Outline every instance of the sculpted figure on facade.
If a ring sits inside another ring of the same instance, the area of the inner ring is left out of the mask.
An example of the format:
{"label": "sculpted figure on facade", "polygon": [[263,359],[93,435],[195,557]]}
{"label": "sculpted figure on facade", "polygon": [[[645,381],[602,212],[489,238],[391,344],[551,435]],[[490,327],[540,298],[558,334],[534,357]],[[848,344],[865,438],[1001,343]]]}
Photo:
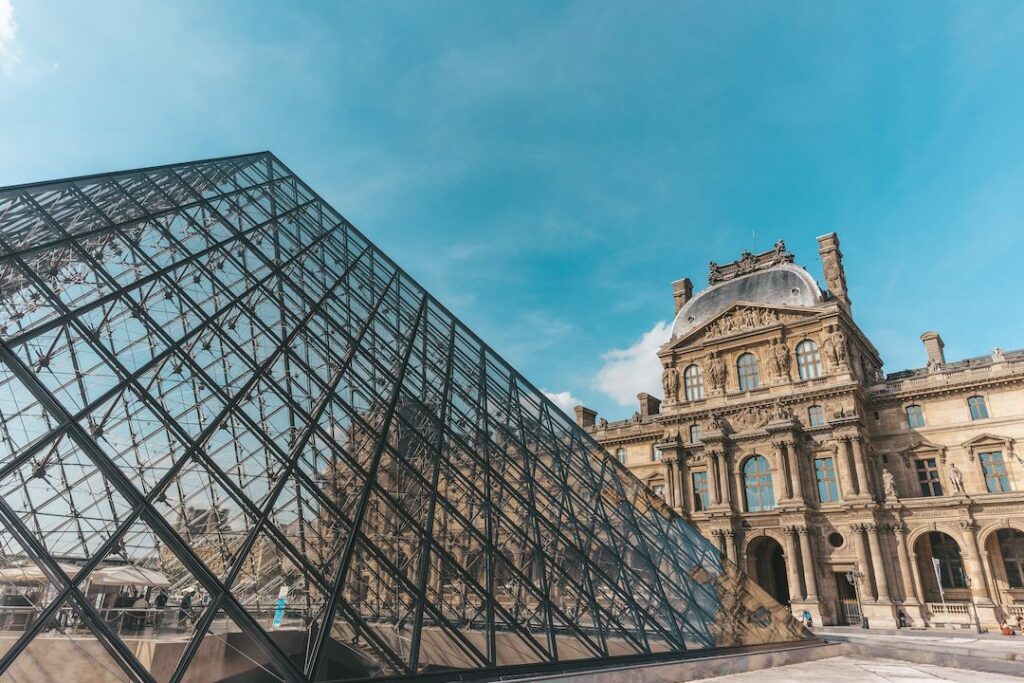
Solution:
{"label": "sculpted figure on facade", "polygon": [[721,281],[722,281],[722,274],[720,268],[716,262],[713,261],[709,262],[708,285],[714,285]]}
{"label": "sculpted figure on facade", "polygon": [[777,400],[771,407],[769,415],[772,421],[784,421],[793,419],[794,415],[791,407],[785,404],[781,400]]}
{"label": "sculpted figure on facade", "polygon": [[724,363],[718,356],[716,352],[712,351],[708,356],[705,362],[709,382],[714,389],[723,389],[726,381],[726,369]]}
{"label": "sculpted figure on facade", "polygon": [[842,368],[847,367],[847,352],[845,335],[837,325],[829,325],[826,329],[826,335],[823,344],[823,348],[826,356],[833,367]]}
{"label": "sculpted figure on facade", "polygon": [[842,267],[835,252],[831,252],[824,255],[823,271],[828,289],[834,293],[841,293],[846,291]]}
{"label": "sculpted figure on facade", "polygon": [[887,468],[883,468],[882,474],[884,494],[886,500],[898,501],[899,499],[898,492],[896,488],[895,477]]}
{"label": "sculpted figure on facade", "polygon": [[966,492],[964,484],[963,474],[955,464],[956,463],[951,463],[949,469],[949,478],[954,491],[966,496]]}
{"label": "sculpted figure on facade", "polygon": [[778,339],[774,339],[769,350],[769,357],[774,377],[786,379],[790,379],[790,372],[791,356],[788,349]]}
{"label": "sculpted figure on facade", "polygon": [[679,382],[678,372],[669,364],[664,368],[662,376],[663,388],[665,400],[675,400],[678,394]]}

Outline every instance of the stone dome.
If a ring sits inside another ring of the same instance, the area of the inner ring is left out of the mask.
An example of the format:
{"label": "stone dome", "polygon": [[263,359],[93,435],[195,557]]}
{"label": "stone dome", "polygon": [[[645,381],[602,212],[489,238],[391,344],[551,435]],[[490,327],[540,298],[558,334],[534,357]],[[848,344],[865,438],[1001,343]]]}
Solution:
{"label": "stone dome", "polygon": [[727,280],[701,291],[683,306],[677,314],[672,327],[672,338],[684,337],[702,326],[737,301],[742,301],[769,306],[814,307],[824,302],[823,294],[812,276],[804,268],[788,263],[784,263],[769,268]]}

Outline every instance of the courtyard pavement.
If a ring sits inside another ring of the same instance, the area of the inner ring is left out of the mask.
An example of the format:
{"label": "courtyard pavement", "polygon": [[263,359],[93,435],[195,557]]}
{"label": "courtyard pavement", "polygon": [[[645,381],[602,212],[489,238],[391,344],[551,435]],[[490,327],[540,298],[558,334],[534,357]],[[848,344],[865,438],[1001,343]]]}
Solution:
{"label": "courtyard pavement", "polygon": [[1022,680],[1016,676],[991,673],[981,673],[971,670],[912,663],[891,659],[875,658],[857,655],[837,657],[706,679],[720,683],[738,683],[756,681],[760,683],[792,682],[797,683],[809,682],[850,683],[920,683],[924,681],[952,681],[958,683],[977,683],[980,679],[986,683],[1005,683]]}

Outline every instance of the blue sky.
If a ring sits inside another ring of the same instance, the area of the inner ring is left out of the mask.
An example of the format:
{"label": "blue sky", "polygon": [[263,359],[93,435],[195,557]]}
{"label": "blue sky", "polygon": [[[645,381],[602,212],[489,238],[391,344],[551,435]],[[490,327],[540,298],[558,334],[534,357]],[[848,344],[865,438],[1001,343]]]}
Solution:
{"label": "blue sky", "polygon": [[671,281],[687,275],[702,285],[709,260],[727,261],[782,239],[821,281],[814,237],[834,229],[841,237],[856,319],[882,353],[888,371],[923,365],[922,331],[940,331],[950,359],[1024,346],[1021,264],[1024,244],[1024,4],[983,2],[751,2],[621,3],[233,2],[101,3],[0,0],[0,185],[266,149],[271,149],[532,380],[551,393],[567,392],[612,419],[631,414],[637,390],[660,391],[652,353],[672,316]]}

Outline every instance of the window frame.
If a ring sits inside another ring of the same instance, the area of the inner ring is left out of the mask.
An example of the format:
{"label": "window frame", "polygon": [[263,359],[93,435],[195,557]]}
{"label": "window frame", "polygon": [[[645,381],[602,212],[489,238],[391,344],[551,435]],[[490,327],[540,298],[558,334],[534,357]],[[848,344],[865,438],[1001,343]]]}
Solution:
{"label": "window frame", "polygon": [[[1002,561],[1005,578],[1010,589],[1024,589],[1024,533],[1015,528],[996,529],[995,535]],[[1016,586],[1011,579],[1011,566],[1016,576]],[[1009,532],[1009,538],[1005,541],[1003,536],[1004,532]],[[1009,548],[1011,557],[1007,557]]]}
{"label": "window frame", "polygon": [[750,391],[760,387],[759,364],[759,360],[756,354],[748,351],[738,356],[736,361],[737,383],[740,391]]}
{"label": "window frame", "polygon": [[755,454],[748,457],[743,463],[741,471],[743,479],[744,498],[745,510],[749,512],[770,512],[776,508],[773,486],[773,480],[771,464],[765,456],[759,454]]}
{"label": "window frame", "polygon": [[709,474],[707,469],[695,470],[691,472],[691,489],[693,496],[693,512],[706,512],[710,507],[710,491]]}
{"label": "window frame", "polygon": [[[990,415],[987,407],[987,403],[984,396],[978,395],[974,395],[967,398],[966,400],[972,422],[973,421],[988,419]],[[975,409],[980,405],[980,410]]]}
{"label": "window frame", "polygon": [[[808,426],[812,427],[825,426],[825,418],[823,406],[817,404],[807,407]],[[817,415],[817,422],[814,416]]]}
{"label": "window frame", "polygon": [[[1001,450],[994,450],[992,451],[984,451],[978,453],[978,461],[981,468],[983,478],[985,482],[986,491],[989,493],[1007,493],[1013,491],[1005,459]],[[993,490],[993,482],[997,482],[999,486],[1000,490]],[[1002,472],[989,473],[988,468],[994,468]],[[992,456],[999,456],[997,460]]]}
{"label": "window frame", "polygon": [[[966,589],[966,573],[960,549],[955,539],[940,531],[932,531],[928,533],[931,557],[939,560],[940,582],[943,590]],[[949,579],[949,585],[945,584]]]}
{"label": "window frame", "polygon": [[627,456],[627,452],[625,447],[620,447],[616,449],[616,457],[621,465],[626,465]]}
{"label": "window frame", "polygon": [[689,429],[689,433],[690,441],[691,445],[701,444],[702,442],[701,426],[698,422],[690,425]]}
{"label": "window frame", "polygon": [[799,380],[803,381],[820,378],[824,376],[824,368],[822,360],[820,346],[813,339],[805,338],[796,345],[794,352],[796,359]]}
{"label": "window frame", "polygon": [[654,462],[661,462],[664,454],[662,450],[656,445],[652,444],[651,461]]}
{"label": "window frame", "polygon": [[[904,413],[908,428],[911,429],[919,429],[925,427],[927,423],[926,422],[923,411],[923,405],[915,403],[904,406]],[[911,414],[916,414],[917,418],[915,420],[911,418]]]}
{"label": "window frame", "polygon": [[702,367],[696,363],[690,363],[683,371],[683,380],[684,398],[687,402],[692,401],[704,400],[706,396]]}
{"label": "window frame", "polygon": [[[838,482],[838,477],[836,473],[835,458],[831,455],[823,455],[814,458],[813,464],[819,503],[824,504],[840,502],[840,498]],[[828,492],[829,498],[826,500],[822,493],[824,491]]]}
{"label": "window frame", "polygon": [[[944,496],[944,492],[941,474],[936,457],[920,457],[915,460],[915,472],[921,493],[921,497],[940,497]],[[921,475],[925,475],[924,479]]]}

